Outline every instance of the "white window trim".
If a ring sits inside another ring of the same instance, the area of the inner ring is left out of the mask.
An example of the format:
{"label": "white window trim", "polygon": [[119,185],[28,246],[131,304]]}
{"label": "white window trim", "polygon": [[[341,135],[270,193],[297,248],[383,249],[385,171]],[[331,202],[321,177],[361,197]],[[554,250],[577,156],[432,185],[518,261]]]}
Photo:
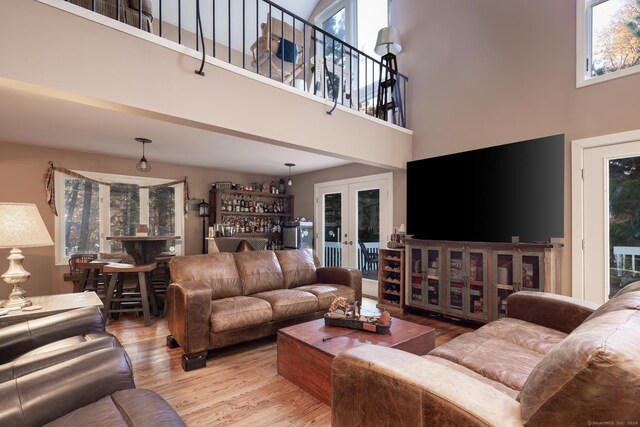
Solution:
{"label": "white window trim", "polygon": [[344,42],[353,46],[356,46],[357,28],[357,0],[336,0],[316,16],[314,20],[314,24],[321,29],[323,22],[330,18],[341,9],[345,7],[345,38]]}
{"label": "white window trim", "polygon": [[[109,183],[114,182],[142,185],[154,185],[166,183],[173,180],[154,178],[111,174],[72,170],[74,172],[89,178]],[[107,207],[100,210],[100,252],[110,252],[110,242],[106,238],[109,232],[110,216],[109,202],[103,204],[103,200],[109,200],[110,190],[109,185],[99,184],[99,194],[100,204]],[[183,202],[184,186],[178,184],[174,186],[175,190],[176,235],[182,237],[175,243],[175,253],[183,256],[185,239],[184,234],[184,226],[185,218],[183,214],[184,210]],[[65,217],[59,210],[55,225],[55,265],[68,265],[69,256],[64,256],[63,238]],[[57,189],[64,189],[64,180],[68,175],[56,171],[54,175],[55,185]],[[56,191],[55,197],[56,207],[65,207],[64,191]],[[142,189],[140,195],[140,206],[148,206],[148,191]],[[148,221],[148,209],[141,209],[141,221]]]}
{"label": "white window trim", "polygon": [[587,59],[591,58],[591,43],[588,42],[591,32],[591,18],[590,20],[591,7],[608,0],[576,0],[576,88],[583,87],[638,73],[640,72],[640,66],[635,66],[602,75],[603,76],[590,77],[591,64],[587,67]]}

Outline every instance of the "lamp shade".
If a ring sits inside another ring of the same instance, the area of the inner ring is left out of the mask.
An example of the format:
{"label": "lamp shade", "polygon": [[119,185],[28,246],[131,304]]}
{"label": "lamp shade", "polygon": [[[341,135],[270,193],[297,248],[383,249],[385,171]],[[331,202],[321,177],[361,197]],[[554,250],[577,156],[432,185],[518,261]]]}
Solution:
{"label": "lamp shade", "polygon": [[375,53],[382,56],[383,55],[389,53],[396,55],[401,52],[402,48],[400,42],[399,30],[394,27],[388,26],[390,27],[385,27],[379,30],[377,37],[376,44],[374,49]]}
{"label": "lamp shade", "polygon": [[21,203],[0,203],[0,248],[37,247],[46,246],[50,246],[54,244],[41,217],[35,204]]}

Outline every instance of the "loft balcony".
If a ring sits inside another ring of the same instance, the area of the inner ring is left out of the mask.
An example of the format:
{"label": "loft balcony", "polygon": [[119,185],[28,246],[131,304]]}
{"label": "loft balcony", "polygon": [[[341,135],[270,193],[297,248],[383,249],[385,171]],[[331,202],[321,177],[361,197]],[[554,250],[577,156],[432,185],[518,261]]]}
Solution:
{"label": "loft balcony", "polygon": [[[197,2],[193,0],[33,0],[29,1],[9,0],[0,6],[5,23],[0,30],[4,40],[13,40],[0,48],[3,57],[12,59],[0,65],[0,87],[54,98],[83,105],[145,117],[190,127],[384,167],[403,169],[410,158],[412,132],[406,128],[408,78],[398,73],[391,95],[395,109],[382,111],[376,107],[379,91],[380,62],[267,0]],[[21,23],[30,22],[29,36],[15,36],[24,33]]]}

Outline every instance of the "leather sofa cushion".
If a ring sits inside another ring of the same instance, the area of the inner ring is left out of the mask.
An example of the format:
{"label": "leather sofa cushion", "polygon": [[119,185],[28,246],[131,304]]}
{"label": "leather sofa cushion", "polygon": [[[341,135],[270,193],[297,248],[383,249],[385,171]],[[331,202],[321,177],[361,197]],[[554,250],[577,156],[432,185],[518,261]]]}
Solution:
{"label": "leather sofa cushion", "polygon": [[162,397],[152,390],[144,389],[126,389],[114,393],[69,413],[45,425],[47,427],[66,427],[76,425],[109,426],[184,426],[185,424],[173,409]]}
{"label": "leather sofa cushion", "polygon": [[567,334],[556,330],[532,323],[512,318],[502,318],[495,321],[488,323],[477,330],[478,332],[494,336],[510,342],[517,345],[544,355],[551,350],[567,336]]}
{"label": "leather sofa cushion", "polygon": [[37,348],[22,355],[10,362],[0,365],[0,382],[17,378],[38,370],[48,367],[103,348],[122,347],[116,337],[109,333],[104,332],[102,333],[93,333],[66,338]]}
{"label": "leather sofa cushion", "polygon": [[234,258],[233,253],[217,253],[201,255],[181,256],[174,257],[170,260],[170,264],[171,283],[176,282],[201,281],[208,285],[212,291],[212,299],[217,299],[242,295],[242,286],[240,276],[238,272]]}
{"label": "leather sofa cushion", "polygon": [[85,307],[10,325],[6,327],[0,328],[0,363],[8,362],[21,355],[40,347],[72,336],[104,332],[105,330],[102,313],[98,307]]}
{"label": "leather sofa cushion", "polygon": [[594,421],[613,420],[626,424],[632,420],[637,423],[640,412],[640,342],[637,337],[640,326],[640,312],[636,310],[620,310],[600,314],[596,319],[586,321],[572,332],[567,338],[544,357],[531,373],[519,396],[522,409],[522,420],[527,426],[548,425],[586,425]]}
{"label": "leather sofa cushion", "polygon": [[312,285],[308,285],[297,287],[296,290],[305,291],[311,293],[318,299],[318,310],[328,310],[332,301],[333,301],[335,297],[345,297],[352,304],[355,300],[355,293],[353,289],[344,285],[322,284],[316,284]]}
{"label": "leather sofa cushion", "polygon": [[267,301],[258,298],[242,296],[236,296],[212,301],[211,306],[211,317],[210,328],[211,332],[217,333],[262,324],[271,321],[272,317],[272,310],[270,305]]}
{"label": "leather sofa cushion", "polygon": [[640,282],[635,282],[628,285],[623,288],[607,302],[596,309],[583,323],[585,323],[606,313],[622,310],[636,310],[640,309]]}
{"label": "leather sofa cushion", "polygon": [[274,251],[254,251],[233,253],[235,260],[238,272],[242,281],[243,295],[251,295],[260,292],[284,288],[283,273]]}
{"label": "leather sofa cushion", "polygon": [[422,356],[422,357],[431,361],[455,370],[475,379],[494,388],[515,400],[518,394],[518,391],[512,389],[497,381],[492,380],[458,364],[443,358],[429,355]]}
{"label": "leather sofa cushion", "polygon": [[544,356],[541,354],[498,337],[476,331],[461,335],[431,351],[428,355],[440,357],[461,365],[491,380],[499,382],[512,389],[517,391],[521,390],[531,372]]}
{"label": "leather sofa cushion", "polygon": [[311,293],[295,289],[282,289],[263,292],[252,295],[253,297],[263,299],[271,305],[273,315],[272,320],[276,321],[290,318],[318,311],[318,299]]}
{"label": "leather sofa cushion", "polygon": [[295,250],[281,250],[275,251],[278,260],[284,275],[284,284],[285,288],[292,288],[300,286],[313,284],[317,282],[316,268],[312,252],[308,250],[299,249]]}

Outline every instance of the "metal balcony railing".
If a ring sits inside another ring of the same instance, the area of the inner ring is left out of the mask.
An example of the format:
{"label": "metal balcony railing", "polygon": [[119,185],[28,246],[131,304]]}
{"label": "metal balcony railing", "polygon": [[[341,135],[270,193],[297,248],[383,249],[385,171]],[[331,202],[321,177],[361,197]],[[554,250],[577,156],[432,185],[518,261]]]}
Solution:
{"label": "metal balcony railing", "polygon": [[386,76],[386,66],[373,57],[344,42],[332,34],[283,9],[269,0],[64,0],[178,43],[202,53],[203,58],[199,73],[203,71],[205,56],[212,57],[334,102],[329,115],[338,104],[391,122],[406,128],[407,76],[395,72],[389,95],[394,107],[386,111],[378,104],[379,92],[380,75]]}

